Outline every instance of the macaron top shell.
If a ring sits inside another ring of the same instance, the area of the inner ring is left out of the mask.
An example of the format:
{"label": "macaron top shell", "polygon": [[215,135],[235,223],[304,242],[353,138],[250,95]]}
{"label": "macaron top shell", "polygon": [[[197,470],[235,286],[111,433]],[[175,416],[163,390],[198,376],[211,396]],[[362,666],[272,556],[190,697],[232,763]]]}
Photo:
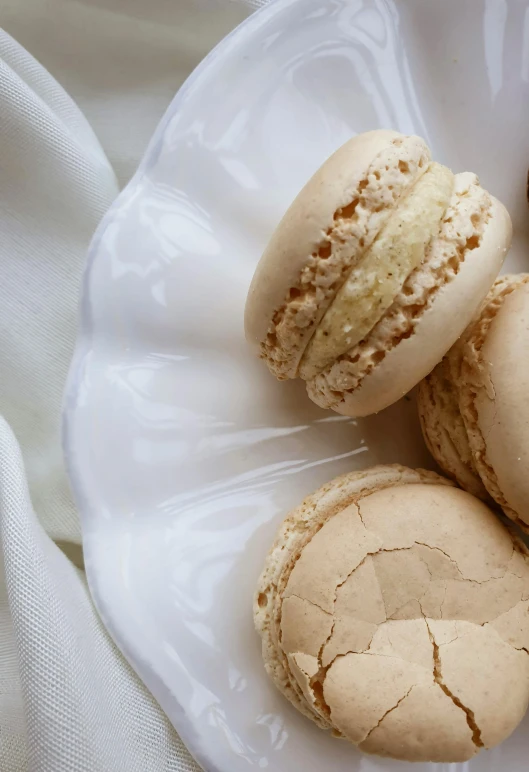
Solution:
{"label": "macaron top shell", "polygon": [[421,264],[432,235],[438,232],[440,222],[450,202],[454,188],[454,175],[448,168],[432,162],[412,189],[388,219],[371,246],[350,272],[315,331],[302,357],[299,375],[308,380],[333,363],[339,356],[346,353],[356,344],[363,340],[391,305],[409,274]]}
{"label": "macaron top shell", "polygon": [[513,282],[497,306],[489,305],[482,315],[481,323],[476,325],[463,348],[459,387],[461,393],[460,404],[481,476],[487,488],[509,516],[525,530],[529,529],[529,402],[529,276],[513,278]]}
{"label": "macaron top shell", "polygon": [[279,688],[307,716],[369,752],[410,761],[462,761],[502,741],[519,724],[529,702],[529,636],[529,564],[526,550],[481,502],[433,474],[396,467],[381,467],[336,479],[310,497],[284,521],[267,561],[256,595],[255,622],[263,640],[265,666]]}

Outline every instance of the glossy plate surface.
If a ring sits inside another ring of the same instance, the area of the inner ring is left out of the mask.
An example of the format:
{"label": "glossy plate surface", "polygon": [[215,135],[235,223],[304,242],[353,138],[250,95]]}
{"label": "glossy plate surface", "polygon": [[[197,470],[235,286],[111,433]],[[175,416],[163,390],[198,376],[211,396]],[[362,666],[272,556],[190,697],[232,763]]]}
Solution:
{"label": "glossy plate surface", "polygon": [[[377,416],[357,422],[321,411],[310,403],[300,383],[277,384],[247,349],[241,328],[245,295],[257,259],[286,206],[321,162],[352,134],[381,126],[421,134],[430,142],[436,159],[459,171],[470,169],[510,208],[517,234],[508,269],[527,270],[528,218],[525,189],[529,150],[529,5],[523,0],[288,0],[276,2],[251,17],[210,55],[179,92],[155,135],[140,170],[103,221],[92,244],[83,292],[81,329],[65,400],[65,453],[83,524],[87,570],[94,599],[111,633],[202,765],[210,772],[246,772],[255,768],[278,772],[366,772],[402,770],[406,765],[365,756],[319,731],[287,704],[265,678],[251,612],[253,589],[279,520],[304,496],[335,475],[379,462],[431,465],[418,432],[413,402],[409,399]],[[506,743],[466,765],[416,765],[416,771],[520,772],[529,757],[528,721]]]}

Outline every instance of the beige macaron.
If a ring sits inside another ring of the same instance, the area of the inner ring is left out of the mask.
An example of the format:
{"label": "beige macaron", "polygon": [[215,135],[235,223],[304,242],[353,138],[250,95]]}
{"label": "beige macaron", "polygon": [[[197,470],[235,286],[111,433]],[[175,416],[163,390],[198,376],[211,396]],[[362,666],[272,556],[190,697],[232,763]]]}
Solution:
{"label": "beige macaron", "polygon": [[254,621],[261,638],[265,668],[279,689],[306,717],[366,752],[408,761],[458,762],[472,758],[481,748],[490,748],[505,739],[521,721],[529,702],[529,561],[526,548],[482,502],[434,473],[387,465],[345,475],[326,484],[294,510],[281,525],[259,581],[254,604]]}
{"label": "beige macaron", "polygon": [[480,186],[477,176],[471,173],[453,174],[449,169],[431,161],[429,148],[421,138],[378,129],[355,137],[336,151],[307,183],[281,220],[255,271],[245,307],[245,336],[278,379],[302,377],[307,383],[308,395],[319,405],[353,417],[374,413],[396,401],[432,370],[469,323],[499,271],[511,241],[511,221],[504,207]]}
{"label": "beige macaron", "polygon": [[478,316],[443,360],[421,384],[418,391],[418,408],[425,439],[438,464],[465,489],[483,498],[489,496],[523,529],[529,533],[529,375],[529,274],[506,275],[497,280]]}

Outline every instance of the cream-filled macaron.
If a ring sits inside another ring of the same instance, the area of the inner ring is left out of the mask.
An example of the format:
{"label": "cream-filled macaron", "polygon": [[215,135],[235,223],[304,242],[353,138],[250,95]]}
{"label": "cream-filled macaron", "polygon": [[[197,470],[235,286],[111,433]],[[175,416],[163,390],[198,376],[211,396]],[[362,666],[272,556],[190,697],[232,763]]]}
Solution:
{"label": "cream-filled macaron", "polygon": [[481,187],[474,173],[453,174],[448,168],[431,161],[429,148],[421,138],[379,130],[355,136],[332,155],[303,188],[279,224],[257,267],[248,295],[245,313],[246,337],[278,379],[301,377],[307,382],[308,395],[319,405],[349,416],[362,416],[377,412],[400,398],[432,370],[470,322],[499,271],[511,241],[511,221],[504,207]]}
{"label": "cream-filled macaron", "polygon": [[291,513],[281,525],[259,581],[254,604],[255,623],[261,638],[265,668],[279,689],[305,716],[366,752],[408,761],[458,762],[472,758],[481,748],[490,748],[505,739],[521,721],[529,701],[529,560],[526,549],[482,502],[434,473],[387,465],[345,475],[323,486]]}
{"label": "cream-filled macaron", "polygon": [[529,321],[529,274],[506,275],[497,280],[478,316],[443,360],[421,384],[418,391],[418,407],[424,435],[430,450],[442,468],[464,488],[483,498],[489,496],[523,529],[529,532]]}

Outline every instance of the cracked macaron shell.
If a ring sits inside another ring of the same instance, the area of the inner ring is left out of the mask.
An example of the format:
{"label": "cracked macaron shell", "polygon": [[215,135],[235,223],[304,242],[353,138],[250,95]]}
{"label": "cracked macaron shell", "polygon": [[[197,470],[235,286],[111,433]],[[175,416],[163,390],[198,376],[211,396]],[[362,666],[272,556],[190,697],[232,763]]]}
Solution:
{"label": "cracked macaron shell", "polygon": [[[492,747],[511,733],[523,716],[529,697],[529,568],[525,551],[483,503],[450,485],[435,475],[394,467],[378,467],[355,481],[353,474],[338,479],[306,501],[284,523],[268,559],[256,597],[255,620],[263,641],[263,654],[269,674],[295,706],[325,728],[330,728],[368,752],[407,760],[460,761],[470,758],[482,747]],[[329,495],[334,484],[337,498]]]}

